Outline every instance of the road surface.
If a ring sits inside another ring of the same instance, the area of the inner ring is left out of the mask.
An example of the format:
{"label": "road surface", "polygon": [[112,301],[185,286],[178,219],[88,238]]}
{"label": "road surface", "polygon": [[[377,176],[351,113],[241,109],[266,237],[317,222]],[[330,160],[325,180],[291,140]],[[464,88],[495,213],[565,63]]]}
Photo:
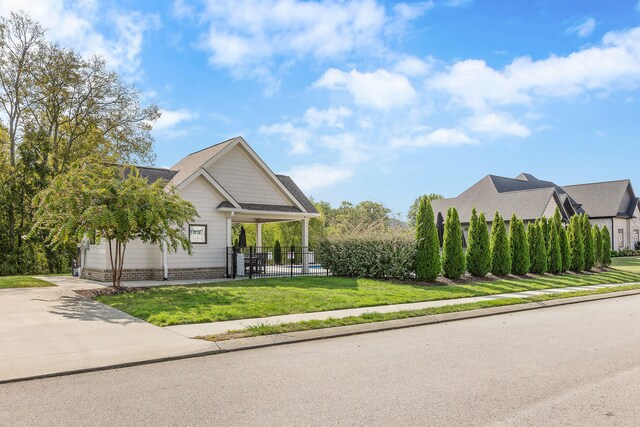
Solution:
{"label": "road surface", "polygon": [[11,384],[0,385],[0,425],[109,425],[219,425],[299,426],[316,425],[640,425],[640,295],[490,317],[297,344],[129,368]]}

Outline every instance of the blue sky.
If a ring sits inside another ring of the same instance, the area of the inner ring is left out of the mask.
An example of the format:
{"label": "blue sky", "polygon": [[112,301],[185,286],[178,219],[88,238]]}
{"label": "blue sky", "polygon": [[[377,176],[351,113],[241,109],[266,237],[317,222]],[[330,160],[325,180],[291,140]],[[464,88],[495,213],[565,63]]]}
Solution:
{"label": "blue sky", "polygon": [[381,201],[395,212],[404,212],[418,194],[434,192],[453,197],[488,173],[514,177],[522,171],[563,184],[629,178],[640,187],[640,91],[640,3],[636,0],[596,1],[521,1],[439,0],[417,2],[257,0],[157,1],[32,0],[0,0],[1,15],[22,7],[49,28],[49,38],[88,54],[104,55],[111,66],[142,91],[144,102],[154,102],[164,111],[154,130],[157,166],[171,166],[186,154],[240,134],[276,172],[291,174],[309,196],[334,203],[369,199]]}

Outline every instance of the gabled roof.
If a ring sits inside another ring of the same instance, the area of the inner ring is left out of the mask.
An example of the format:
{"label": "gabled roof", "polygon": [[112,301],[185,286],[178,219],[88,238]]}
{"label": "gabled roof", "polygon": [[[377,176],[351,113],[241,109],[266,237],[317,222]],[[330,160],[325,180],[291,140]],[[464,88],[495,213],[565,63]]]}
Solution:
{"label": "gabled roof", "polygon": [[[171,171],[174,175],[169,182],[176,187],[184,183],[196,174],[201,173],[208,175],[207,178],[215,181],[216,187],[222,187],[204,168],[213,161],[218,156],[222,156],[227,148],[230,150],[236,145],[241,144],[245,147],[250,156],[253,156],[266,172],[275,182],[276,186],[279,185],[283,193],[288,195],[287,197],[293,199],[298,206],[267,205],[244,203],[239,203],[240,207],[249,210],[271,210],[281,212],[294,212],[318,214],[318,212],[313,205],[291,178],[285,175],[275,175],[264,163],[251,148],[242,137],[238,136],[190,154],[171,167]],[[228,194],[223,188],[219,188],[223,191]],[[233,207],[233,203],[228,204]]]}
{"label": "gabled roof", "polygon": [[190,154],[171,167],[171,170],[176,171],[176,173],[171,182],[174,186],[178,186],[196,172],[208,161],[225,148],[241,137],[235,137]]}
{"label": "gabled roof", "polygon": [[[560,186],[550,181],[540,180],[531,174],[523,173],[516,178],[488,175],[455,198],[436,200],[432,202],[435,211],[445,214],[448,207],[455,206],[458,210],[462,222],[467,222],[471,215],[471,209],[475,206],[478,211],[483,211],[490,222],[496,209],[508,220],[512,213],[525,220],[531,220],[541,217],[553,197],[565,216],[586,212],[591,218],[604,217],[632,217],[640,200],[635,197],[629,180],[625,180],[566,186]],[[628,205],[624,200],[629,200]]]}
{"label": "gabled roof", "polygon": [[623,207],[621,211],[619,211],[626,193],[630,185],[630,180],[614,181],[563,186],[563,189],[568,193],[571,198],[580,202],[582,211],[586,212],[589,216],[594,218],[601,217],[609,217],[624,216],[627,214],[628,206]]}
{"label": "gabled roof", "polygon": [[514,213],[523,220],[533,220],[542,216],[547,207],[556,193],[554,188],[541,188],[528,190],[499,193],[495,191],[483,191],[473,194],[469,194],[465,197],[460,196],[456,198],[433,200],[432,205],[435,213],[440,212],[445,216],[449,207],[455,207],[458,211],[461,222],[468,223],[474,206],[478,212],[484,212],[488,222],[492,221],[496,211],[500,212],[507,222]]}

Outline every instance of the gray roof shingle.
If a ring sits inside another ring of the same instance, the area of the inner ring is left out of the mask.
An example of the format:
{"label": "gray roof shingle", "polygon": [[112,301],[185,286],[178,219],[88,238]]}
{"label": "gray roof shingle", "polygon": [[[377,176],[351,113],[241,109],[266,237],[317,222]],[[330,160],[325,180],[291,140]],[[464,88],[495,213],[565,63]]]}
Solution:
{"label": "gray roof shingle", "polygon": [[[141,166],[136,166],[140,177],[145,178],[151,184],[152,184],[159,180],[164,180],[168,182],[174,177],[177,172],[168,169],[151,167]],[[129,169],[125,169],[125,175],[129,175]]]}
{"label": "gray roof shingle", "polygon": [[290,177],[285,175],[276,174],[276,176],[280,181],[287,189],[305,209],[308,213],[318,213],[317,209]]}
{"label": "gray roof shingle", "polygon": [[[540,180],[530,174],[523,173],[514,179],[489,174],[455,198],[436,200],[432,202],[436,216],[439,211],[445,216],[448,207],[455,206],[458,210],[461,222],[469,222],[472,208],[485,212],[488,221],[491,221],[496,210],[500,212],[507,220],[513,213],[525,220],[532,220],[540,217],[554,195],[558,197],[557,201],[569,214],[586,212],[592,218],[601,217],[632,216],[639,201],[635,196],[628,180],[564,186],[560,186],[550,181]],[[628,193],[629,204],[623,203]]]}

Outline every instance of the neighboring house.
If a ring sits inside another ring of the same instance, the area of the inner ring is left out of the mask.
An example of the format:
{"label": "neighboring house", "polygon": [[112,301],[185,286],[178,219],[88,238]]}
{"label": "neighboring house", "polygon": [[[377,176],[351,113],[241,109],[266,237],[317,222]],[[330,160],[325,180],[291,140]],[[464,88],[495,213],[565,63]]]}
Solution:
{"label": "neighboring house", "polygon": [[640,239],[640,215],[639,200],[636,196],[629,180],[614,181],[564,186],[559,186],[552,182],[540,180],[530,174],[522,173],[514,179],[492,175],[488,175],[455,198],[433,200],[432,203],[436,219],[440,213],[446,220],[447,209],[452,206],[457,208],[466,239],[471,212],[473,207],[485,213],[488,223],[492,222],[495,212],[498,211],[508,223],[513,213],[526,222],[531,222],[543,216],[550,217],[554,215],[555,209],[559,208],[564,222],[568,222],[569,218],[576,214],[586,213],[593,224],[608,227],[612,240],[613,250],[633,249]]}
{"label": "neighboring house", "polygon": [[[285,221],[300,221],[302,225],[302,246],[308,246],[308,222],[310,218],[319,217],[319,213],[290,177],[273,173],[241,136],[189,154],[170,169],[139,167],[139,174],[150,182],[163,179],[176,188],[180,195],[195,206],[200,216],[186,229],[193,245],[192,255],[180,250],[176,253],[170,253],[157,246],[148,245],[138,241],[130,242],[127,246],[122,280],[180,279],[213,278],[224,277],[227,271],[227,248],[232,246],[232,223],[254,223],[257,228],[257,246],[261,246],[261,225],[268,222]],[[81,276],[86,278],[103,281],[111,281],[111,269],[107,241],[85,246]]]}

